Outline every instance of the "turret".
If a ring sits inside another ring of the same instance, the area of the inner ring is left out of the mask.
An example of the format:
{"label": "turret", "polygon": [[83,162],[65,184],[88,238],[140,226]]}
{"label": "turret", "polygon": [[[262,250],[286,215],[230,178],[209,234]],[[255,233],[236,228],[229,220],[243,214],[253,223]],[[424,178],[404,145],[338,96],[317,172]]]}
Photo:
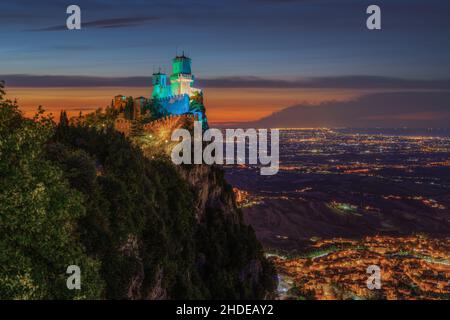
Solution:
{"label": "turret", "polygon": [[152,78],[153,90],[152,97],[157,99],[166,97],[168,94],[167,79],[167,75],[163,73],[160,72],[152,74]]}
{"label": "turret", "polygon": [[179,95],[186,94],[190,95],[192,86],[194,81],[194,77],[191,72],[191,59],[187,57],[183,53],[181,56],[177,56],[171,61],[173,62],[172,66],[173,72],[170,77],[171,87],[171,91],[172,95]]}
{"label": "turret", "polygon": [[183,53],[181,56],[177,56],[172,60],[173,64],[173,75],[179,74],[183,74],[190,75],[191,73],[191,59],[185,56],[183,51]]}

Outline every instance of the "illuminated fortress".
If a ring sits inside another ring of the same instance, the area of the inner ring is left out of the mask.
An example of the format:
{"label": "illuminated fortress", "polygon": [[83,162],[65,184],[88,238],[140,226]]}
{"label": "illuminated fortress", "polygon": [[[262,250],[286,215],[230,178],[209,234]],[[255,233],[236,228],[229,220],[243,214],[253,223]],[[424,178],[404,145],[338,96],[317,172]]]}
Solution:
{"label": "illuminated fortress", "polygon": [[202,90],[194,87],[194,82],[195,78],[191,71],[191,59],[184,55],[184,53],[180,56],[176,56],[172,61],[172,73],[168,81],[166,74],[161,72],[153,73],[152,78],[153,90],[150,98],[141,97],[135,98],[118,95],[114,98],[113,104],[113,108],[120,111],[120,115],[116,122],[116,129],[125,133],[124,128],[132,128],[132,122],[139,122],[148,123],[148,118],[152,121],[158,121],[175,117],[183,117],[194,118],[202,123],[203,128],[206,129],[208,125],[203,102],[203,94]]}
{"label": "illuminated fortress", "polygon": [[153,74],[152,79],[153,88],[152,99],[165,111],[170,115],[192,114],[198,117],[199,121],[206,122],[204,110],[192,104],[193,100],[202,104],[203,100],[202,90],[197,88],[193,87],[195,78],[191,71],[191,59],[187,57],[183,54],[180,56],[176,56],[172,61],[172,73],[170,77],[170,85],[168,83],[166,74],[159,72]]}
{"label": "illuminated fortress", "polygon": [[174,57],[172,68],[173,72],[170,78],[170,85],[167,85],[167,75],[160,72],[153,74],[153,89],[152,98],[157,99],[162,99],[176,96],[185,95],[191,96],[202,93],[201,89],[195,88],[193,86],[195,78],[191,71],[191,59],[183,55]]}

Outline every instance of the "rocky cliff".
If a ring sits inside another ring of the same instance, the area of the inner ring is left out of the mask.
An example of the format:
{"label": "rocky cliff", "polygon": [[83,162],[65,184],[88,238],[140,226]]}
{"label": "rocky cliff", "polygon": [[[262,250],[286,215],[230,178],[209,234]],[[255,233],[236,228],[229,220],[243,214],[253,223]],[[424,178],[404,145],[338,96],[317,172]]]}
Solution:
{"label": "rocky cliff", "polygon": [[225,181],[222,169],[207,165],[176,166],[163,158],[149,159],[124,136],[114,131],[99,132],[90,128],[70,126],[58,129],[53,140],[47,147],[48,158],[59,165],[66,174],[71,186],[83,194],[87,213],[79,222],[78,230],[80,239],[89,256],[101,262],[100,274],[105,286],[101,297],[117,299],[257,299],[269,297],[275,288],[276,281],[273,266],[267,261],[251,227],[244,224],[241,212],[236,206],[232,187]]}

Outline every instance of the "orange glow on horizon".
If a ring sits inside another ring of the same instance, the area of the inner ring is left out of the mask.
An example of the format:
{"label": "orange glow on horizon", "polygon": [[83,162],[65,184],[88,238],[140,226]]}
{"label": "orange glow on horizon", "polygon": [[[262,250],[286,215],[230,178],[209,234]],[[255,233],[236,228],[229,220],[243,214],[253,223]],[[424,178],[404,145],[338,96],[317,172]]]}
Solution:
{"label": "orange glow on horizon", "polygon": [[[324,101],[335,100],[348,100],[365,92],[358,91],[327,89],[277,89],[255,88],[206,88],[204,92],[206,109],[208,118],[211,123],[230,122],[239,122],[254,121],[290,106],[302,103],[316,104]],[[115,95],[120,94],[131,96],[149,96],[151,92],[151,87],[122,88],[112,87],[97,87],[93,88],[81,87],[79,88],[7,88],[7,98],[12,99],[17,99],[21,110],[28,116],[33,115],[40,104],[45,110],[58,117],[60,110],[66,110],[69,116],[78,115],[80,111],[85,114],[100,107],[104,108],[110,105],[111,101]]]}

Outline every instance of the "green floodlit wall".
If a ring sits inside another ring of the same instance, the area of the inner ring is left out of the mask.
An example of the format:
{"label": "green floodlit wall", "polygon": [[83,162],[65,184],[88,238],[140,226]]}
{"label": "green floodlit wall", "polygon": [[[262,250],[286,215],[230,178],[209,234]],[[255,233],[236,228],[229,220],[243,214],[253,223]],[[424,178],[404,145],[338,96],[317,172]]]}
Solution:
{"label": "green floodlit wall", "polygon": [[167,97],[171,94],[170,85],[168,88],[167,83],[167,75],[162,73],[155,73],[157,74],[153,74],[152,78],[153,90],[152,94],[152,98],[158,99]]}
{"label": "green floodlit wall", "polygon": [[182,57],[176,57],[172,60],[173,64],[172,66],[173,74],[181,74],[179,73],[186,74],[191,74],[191,59],[184,56],[180,56]]}

